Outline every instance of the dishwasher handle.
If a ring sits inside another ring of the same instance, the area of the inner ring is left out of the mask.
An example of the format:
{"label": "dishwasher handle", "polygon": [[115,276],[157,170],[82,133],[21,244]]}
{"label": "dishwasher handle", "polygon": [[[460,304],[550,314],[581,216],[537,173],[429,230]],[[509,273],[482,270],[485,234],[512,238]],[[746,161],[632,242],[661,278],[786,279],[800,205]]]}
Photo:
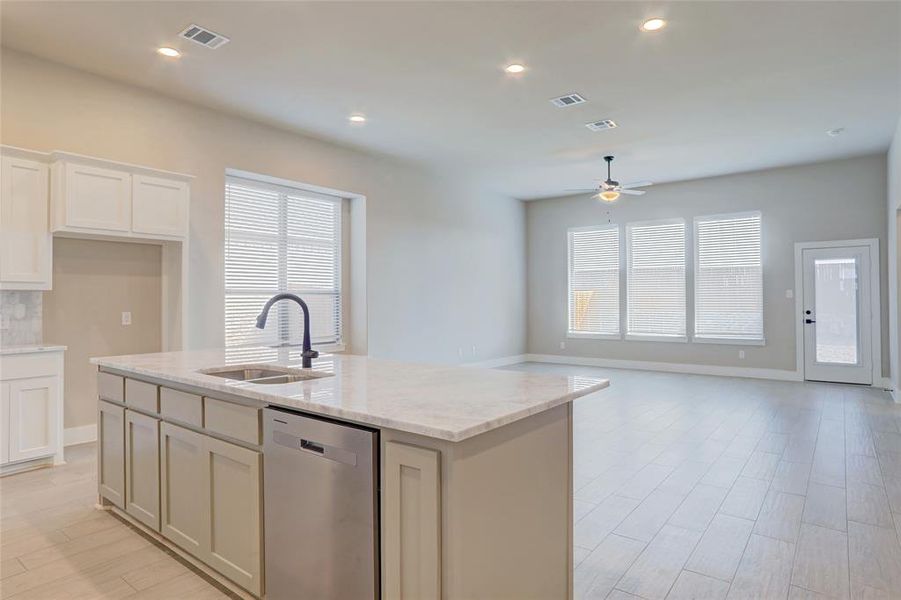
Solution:
{"label": "dishwasher handle", "polygon": [[320,454],[325,454],[325,449],[323,445],[315,444],[317,443],[304,439],[300,439],[300,448],[306,450]]}
{"label": "dishwasher handle", "polygon": [[277,444],[288,448],[301,451],[312,455],[330,460],[354,467],[357,466],[358,458],[357,453],[347,449],[314,441],[296,436],[279,430],[272,431],[272,441]]}

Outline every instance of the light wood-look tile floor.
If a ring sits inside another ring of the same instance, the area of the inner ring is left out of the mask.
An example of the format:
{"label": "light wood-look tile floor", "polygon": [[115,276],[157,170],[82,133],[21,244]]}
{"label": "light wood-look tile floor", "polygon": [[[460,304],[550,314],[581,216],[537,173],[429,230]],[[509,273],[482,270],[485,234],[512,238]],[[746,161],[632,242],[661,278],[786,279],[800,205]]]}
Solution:
{"label": "light wood-look tile floor", "polygon": [[67,448],[66,465],[0,478],[0,598],[20,600],[84,600],[98,598],[223,600],[229,597],[168,553],[105,511],[96,509],[96,449],[94,443]]}
{"label": "light wood-look tile floor", "polygon": [[[612,378],[612,387],[575,402],[575,594],[577,598],[643,599],[807,599],[832,598],[901,599],[901,409],[882,392],[851,386],[790,383],[525,363],[511,368]],[[0,478],[0,598],[64,600],[99,598],[207,599],[228,597],[169,554],[111,516],[96,509],[95,450],[92,444],[67,449],[67,466]]]}
{"label": "light wood-look tile floor", "polygon": [[780,382],[526,363],[510,368],[611,378],[609,389],[576,401],[574,411],[575,597],[654,600],[692,598],[715,599],[901,599],[901,409],[885,392],[856,386]]}

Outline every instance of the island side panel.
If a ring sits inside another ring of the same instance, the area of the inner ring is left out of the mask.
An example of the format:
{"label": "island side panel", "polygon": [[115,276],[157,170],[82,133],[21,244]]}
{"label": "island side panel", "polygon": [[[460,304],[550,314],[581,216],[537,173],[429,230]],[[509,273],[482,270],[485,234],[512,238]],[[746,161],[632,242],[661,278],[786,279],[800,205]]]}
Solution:
{"label": "island side panel", "polygon": [[[389,516],[397,507],[385,506],[387,483],[384,470],[392,467],[386,462],[385,449],[389,443],[401,443],[439,452],[440,507],[439,556],[440,597],[446,600],[466,600],[471,598],[552,600],[572,598],[572,404],[566,404],[458,443],[451,443],[390,430],[382,430],[382,541],[382,574],[400,573],[410,581],[401,582],[415,586],[430,571],[423,565],[395,565],[399,553],[395,547],[386,552],[384,541],[403,537],[392,528],[400,527],[404,520]],[[396,587],[382,589],[386,600],[397,600]]]}

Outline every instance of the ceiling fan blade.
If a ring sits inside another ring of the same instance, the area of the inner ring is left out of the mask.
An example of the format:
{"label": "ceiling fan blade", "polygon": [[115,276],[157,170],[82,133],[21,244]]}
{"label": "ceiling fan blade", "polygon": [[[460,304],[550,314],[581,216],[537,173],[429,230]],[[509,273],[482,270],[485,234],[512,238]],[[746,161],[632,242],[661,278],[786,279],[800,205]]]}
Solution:
{"label": "ceiling fan blade", "polygon": [[622,194],[633,195],[643,195],[646,193],[644,190],[626,189],[621,189],[618,191]]}
{"label": "ceiling fan blade", "polygon": [[597,188],[584,188],[580,189],[567,189],[563,191],[570,192],[586,192],[584,193],[593,192],[598,192]]}
{"label": "ceiling fan blade", "polygon": [[632,182],[625,184],[621,185],[621,189],[629,189],[634,188],[645,187],[653,185],[653,182],[649,181],[640,181],[638,182]]}

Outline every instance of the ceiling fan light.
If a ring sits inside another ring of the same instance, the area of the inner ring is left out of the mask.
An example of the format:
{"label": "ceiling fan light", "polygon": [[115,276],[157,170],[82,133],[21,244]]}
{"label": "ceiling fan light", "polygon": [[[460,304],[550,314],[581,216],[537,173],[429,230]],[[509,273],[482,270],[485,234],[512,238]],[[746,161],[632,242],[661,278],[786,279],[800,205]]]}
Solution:
{"label": "ceiling fan light", "polygon": [[620,193],[614,190],[606,190],[599,193],[599,197],[606,202],[613,202],[619,198]]}

